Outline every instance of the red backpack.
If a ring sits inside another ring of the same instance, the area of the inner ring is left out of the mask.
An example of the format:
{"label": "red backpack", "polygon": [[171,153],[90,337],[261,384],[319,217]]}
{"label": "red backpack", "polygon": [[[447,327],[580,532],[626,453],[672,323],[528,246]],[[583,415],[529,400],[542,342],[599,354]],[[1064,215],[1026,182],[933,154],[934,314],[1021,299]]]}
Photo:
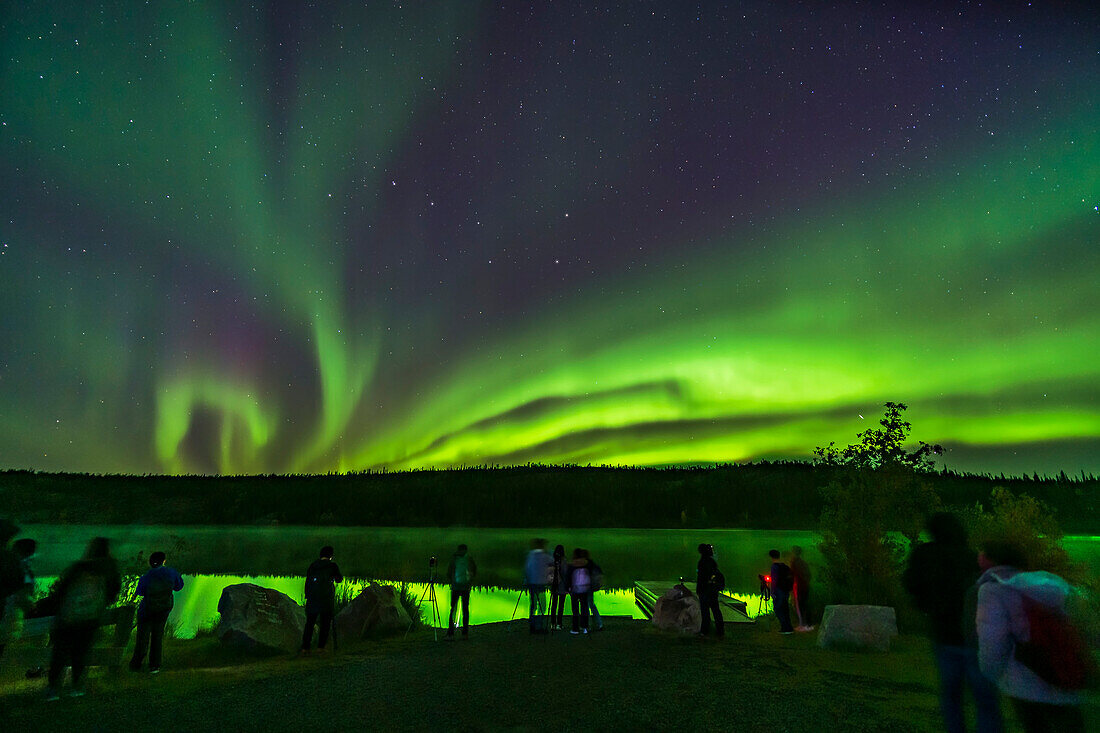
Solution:
{"label": "red backpack", "polygon": [[1027,592],[1045,585],[1058,587],[1065,597],[1074,591],[1065,580],[1056,575],[1044,571],[1021,572],[1005,580],[993,575],[997,581],[1009,586],[1020,594],[1029,629],[1028,640],[1015,640],[1015,659],[1026,666],[1045,682],[1065,690],[1082,690],[1092,685],[1096,678],[1097,666],[1084,634],[1071,617],[1063,609],[1049,606]]}

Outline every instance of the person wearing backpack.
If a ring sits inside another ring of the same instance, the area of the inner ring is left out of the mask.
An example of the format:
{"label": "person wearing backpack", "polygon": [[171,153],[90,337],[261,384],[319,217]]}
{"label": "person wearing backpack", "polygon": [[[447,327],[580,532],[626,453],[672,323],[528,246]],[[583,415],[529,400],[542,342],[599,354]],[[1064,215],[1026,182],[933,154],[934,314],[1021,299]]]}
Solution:
{"label": "person wearing backpack", "polygon": [[63,572],[52,592],[57,610],[50,636],[52,647],[46,695],[49,701],[57,700],[65,666],[72,666],[72,696],[84,695],[86,660],[98,630],[106,618],[108,609],[115,601],[121,588],[121,579],[116,562],[110,554],[108,539],[97,536],[90,542],[83,558],[70,566]]}
{"label": "person wearing backpack", "polygon": [[793,575],[789,566],[780,560],[779,550],[771,549],[768,554],[772,561],[770,572],[770,590],[772,597],[774,614],[780,623],[780,634],[794,634],[790,618],[789,595],[794,583]]}
{"label": "person wearing backpack", "polygon": [[150,569],[137,581],[136,594],[142,597],[137,610],[137,627],[134,652],[129,665],[130,671],[141,671],[147,652],[149,661],[149,672],[153,674],[159,673],[162,659],[162,643],[166,623],[174,604],[173,593],[183,589],[184,583],[179,571],[165,565],[166,557],[165,552],[155,551],[149,557]]}
{"label": "person wearing backpack", "polygon": [[572,561],[569,563],[568,580],[571,602],[572,626],[570,633],[574,635],[590,633],[588,627],[590,598],[592,593],[591,576],[587,551],[581,548],[575,548]]}
{"label": "person wearing backpack", "polygon": [[560,544],[555,547],[553,554],[552,578],[550,585],[551,598],[550,609],[550,617],[551,629],[562,630],[565,601],[569,594],[568,579],[568,563],[565,558],[565,548]]}
{"label": "person wearing backpack", "polygon": [[927,616],[935,663],[939,676],[939,699],[946,730],[950,733],[965,732],[964,691],[968,686],[974,698],[978,733],[999,733],[1003,728],[999,694],[995,685],[981,673],[978,663],[975,617],[976,582],[978,575],[977,555],[969,546],[965,529],[957,517],[949,512],[937,512],[928,518],[925,528],[932,541],[915,546],[910,553],[901,581],[917,609]]}
{"label": "person wearing backpack", "polygon": [[304,590],[306,618],[303,634],[301,649],[302,653],[309,653],[315,626],[320,623],[317,647],[319,651],[324,650],[329,636],[335,614],[335,586],[344,580],[338,566],[333,560],[334,548],[327,545],[321,548],[318,559],[312,562],[307,570]]}
{"label": "person wearing backpack", "polygon": [[477,573],[477,565],[469,555],[467,545],[459,544],[449,564],[447,573],[451,589],[451,603],[449,623],[447,637],[453,640],[456,627],[456,614],[458,610],[458,604],[461,603],[463,624],[462,635],[464,639],[468,639],[469,623],[469,608],[471,588]]}
{"label": "person wearing backpack", "polygon": [[[1060,676],[1080,674],[1092,661],[1091,652],[1078,636],[1076,649],[1069,647],[1036,649],[1039,639],[1066,638],[1069,631],[1065,605],[1072,588],[1058,576],[1044,572],[1026,572],[1026,559],[1021,549],[1012,543],[996,541],[986,543],[977,559],[983,572],[978,581],[976,622],[978,639],[978,655],[981,671],[1010,698],[1018,718],[1027,732],[1056,731],[1063,733],[1085,733],[1081,694],[1071,686],[1087,682],[1083,676],[1064,681]],[[1035,661],[1052,663],[1044,666]]]}
{"label": "person wearing backpack", "polygon": [[700,557],[697,566],[696,593],[699,601],[701,613],[701,627],[697,637],[706,638],[709,633],[712,615],[715,625],[715,635],[717,639],[724,639],[724,621],[719,604],[719,592],[724,589],[724,577],[720,571],[714,556],[714,550],[713,545],[703,543],[698,546]]}

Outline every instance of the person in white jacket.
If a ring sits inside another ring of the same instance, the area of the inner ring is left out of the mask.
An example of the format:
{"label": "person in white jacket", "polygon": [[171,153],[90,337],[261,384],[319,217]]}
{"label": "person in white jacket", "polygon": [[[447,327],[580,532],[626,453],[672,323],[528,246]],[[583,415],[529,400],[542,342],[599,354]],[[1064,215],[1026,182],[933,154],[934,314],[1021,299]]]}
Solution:
{"label": "person in white jacket", "polygon": [[980,670],[1011,700],[1017,715],[1026,731],[1058,731],[1062,733],[1085,733],[1080,694],[1048,683],[1015,657],[1016,642],[1030,639],[1028,618],[1024,608],[1024,595],[1028,596],[1053,609],[1063,610],[1072,587],[1060,577],[1047,572],[1022,572],[1026,567],[1026,560],[1018,547],[1008,542],[988,542],[979,555],[978,561],[983,573],[977,581],[978,589],[976,621]]}

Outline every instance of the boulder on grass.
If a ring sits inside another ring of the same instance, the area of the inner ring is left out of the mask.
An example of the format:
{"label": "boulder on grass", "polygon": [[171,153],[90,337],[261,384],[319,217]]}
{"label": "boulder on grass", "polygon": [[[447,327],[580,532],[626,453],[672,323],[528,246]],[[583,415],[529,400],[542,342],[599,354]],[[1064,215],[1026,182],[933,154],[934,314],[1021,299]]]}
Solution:
{"label": "boulder on grass", "polygon": [[895,610],[891,607],[864,605],[827,605],[819,628],[818,645],[824,648],[828,648],[863,651],[889,651],[891,638],[898,635]]}
{"label": "boulder on grass", "polygon": [[338,638],[350,640],[378,634],[406,632],[410,625],[410,617],[401,603],[398,592],[393,586],[370,583],[335,617],[334,626]]}
{"label": "boulder on grass", "polygon": [[667,591],[656,601],[651,620],[652,624],[662,630],[675,631],[685,634],[694,634],[700,632],[702,616],[698,598],[682,585],[677,585]]}
{"label": "boulder on grass", "polygon": [[305,619],[305,610],[285,593],[248,583],[227,586],[222,592],[217,608],[221,615],[216,634],[223,643],[238,646],[257,651],[296,651],[301,645]]}

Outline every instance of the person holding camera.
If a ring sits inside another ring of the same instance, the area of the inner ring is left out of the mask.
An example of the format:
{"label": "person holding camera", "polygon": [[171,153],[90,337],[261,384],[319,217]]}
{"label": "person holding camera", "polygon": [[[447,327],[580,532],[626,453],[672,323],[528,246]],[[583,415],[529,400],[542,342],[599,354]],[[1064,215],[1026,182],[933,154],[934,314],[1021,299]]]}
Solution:
{"label": "person holding camera", "polygon": [[306,616],[301,651],[307,654],[310,650],[314,628],[320,620],[317,647],[319,651],[324,649],[328,639],[335,613],[335,586],[344,579],[337,565],[333,560],[334,549],[331,545],[320,549],[319,558],[308,567],[305,584]]}
{"label": "person holding camera", "polygon": [[768,552],[772,562],[770,570],[770,590],[772,598],[774,614],[780,623],[780,633],[785,635],[794,633],[790,618],[789,596],[794,584],[793,574],[789,566],[780,560],[781,555],[778,550],[773,549]]}
{"label": "person holding camera", "polygon": [[698,636],[703,639],[709,634],[712,615],[715,625],[715,635],[717,639],[724,639],[724,621],[719,604],[719,595],[724,586],[724,578],[717,565],[714,555],[713,545],[703,543],[698,546],[700,557],[697,566],[696,593],[698,597],[701,611],[701,627]]}

